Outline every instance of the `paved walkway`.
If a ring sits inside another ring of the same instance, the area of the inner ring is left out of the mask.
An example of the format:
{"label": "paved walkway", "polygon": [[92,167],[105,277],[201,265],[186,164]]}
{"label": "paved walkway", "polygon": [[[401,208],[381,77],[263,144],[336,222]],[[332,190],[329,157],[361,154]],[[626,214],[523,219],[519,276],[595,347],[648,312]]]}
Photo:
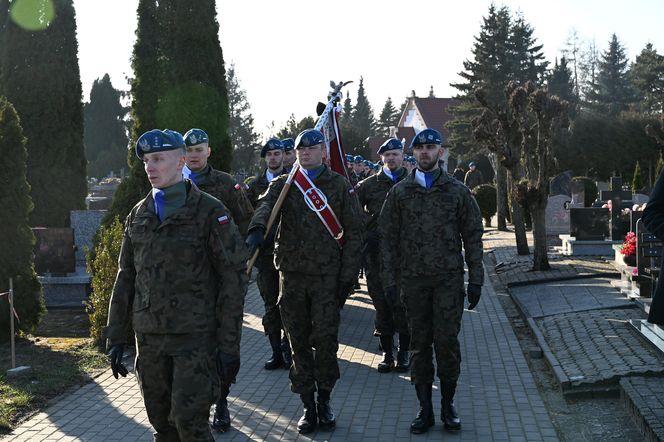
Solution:
{"label": "paved walkway", "polygon": [[[242,366],[237,384],[231,389],[230,404],[233,428],[229,433],[215,435],[217,440],[241,441],[248,440],[332,440],[343,441],[430,440],[469,441],[557,441],[556,434],[515,335],[492,288],[487,284],[481,303],[475,311],[465,313],[461,335],[462,371],[456,401],[463,425],[462,431],[456,435],[445,433],[439,419],[427,435],[411,436],[408,426],[417,409],[415,392],[407,376],[394,373],[380,375],[374,368],[380,359],[376,338],[372,337],[374,313],[370,299],[364,290],[352,296],[342,313],[339,354],[341,378],[333,393],[332,404],[338,414],[337,427],[333,432],[320,432],[307,436],[298,435],[295,425],[301,414],[300,398],[289,390],[287,372],[283,370],[268,372],[261,367],[268,356],[268,343],[262,332],[261,319],[263,308],[256,287],[252,284],[247,298],[242,346]],[[115,381],[108,371],[93,382],[68,395],[25,422],[5,439],[13,440],[151,441],[151,432],[134,375]],[[435,386],[434,403],[436,415],[440,415],[439,391]]]}

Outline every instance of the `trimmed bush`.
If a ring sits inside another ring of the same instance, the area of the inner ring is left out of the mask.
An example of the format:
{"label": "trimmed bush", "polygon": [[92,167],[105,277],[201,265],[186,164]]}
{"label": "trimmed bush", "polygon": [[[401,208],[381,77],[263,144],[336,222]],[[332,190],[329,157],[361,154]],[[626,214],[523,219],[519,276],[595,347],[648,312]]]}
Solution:
{"label": "trimmed bush", "polygon": [[597,187],[595,183],[591,178],[583,176],[572,177],[572,181],[579,182],[583,182],[584,186],[584,207],[590,207],[596,199],[598,195],[598,191]]}
{"label": "trimmed bush", "polygon": [[632,191],[635,193],[639,192],[644,186],[643,179],[641,171],[641,169],[639,161],[637,161],[633,175],[632,182]]}
{"label": "trimmed bush", "polygon": [[[36,328],[45,312],[42,289],[34,269],[34,236],[29,226],[29,215],[33,207],[29,185],[26,179],[27,162],[26,140],[15,108],[4,97],[0,97],[0,154],[2,159],[0,170],[0,226],[0,294],[9,290],[9,279],[13,278],[14,298],[14,307],[19,320],[14,323],[17,331],[30,332]],[[8,340],[10,335],[8,296],[0,296],[0,341]]]}
{"label": "trimmed bush", "polygon": [[107,324],[109,304],[118,268],[118,261],[124,229],[123,222],[122,224],[117,216],[110,225],[101,227],[98,234],[94,257],[89,252],[88,257],[88,271],[93,274],[92,281],[92,291],[89,301],[86,306],[90,322],[90,335],[96,345],[103,349],[104,341],[101,336],[103,327]]}
{"label": "trimmed bush", "polygon": [[497,198],[496,189],[493,185],[487,184],[482,184],[474,188],[472,192],[480,208],[481,214],[485,221],[485,227],[491,227],[491,218],[497,213]]}

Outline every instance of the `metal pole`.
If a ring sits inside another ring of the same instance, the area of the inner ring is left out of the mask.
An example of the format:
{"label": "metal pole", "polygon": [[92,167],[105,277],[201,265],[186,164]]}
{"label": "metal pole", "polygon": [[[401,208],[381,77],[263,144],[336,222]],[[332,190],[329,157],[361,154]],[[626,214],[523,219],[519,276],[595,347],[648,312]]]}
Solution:
{"label": "metal pole", "polygon": [[15,336],[14,319],[13,288],[13,280],[11,277],[9,280],[9,293],[8,297],[9,303],[10,328],[11,351],[12,369],[16,368],[15,345]]}

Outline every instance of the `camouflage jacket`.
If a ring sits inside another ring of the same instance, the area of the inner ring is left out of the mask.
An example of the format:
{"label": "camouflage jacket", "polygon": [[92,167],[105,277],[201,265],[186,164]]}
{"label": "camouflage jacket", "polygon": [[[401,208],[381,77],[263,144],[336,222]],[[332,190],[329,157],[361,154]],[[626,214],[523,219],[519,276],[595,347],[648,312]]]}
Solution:
{"label": "camouflage jacket", "polygon": [[247,228],[253,214],[253,208],[246,194],[242,184],[238,184],[232,176],[225,172],[213,169],[210,165],[209,172],[202,174],[196,181],[196,185],[203,191],[213,196],[218,199],[229,209],[234,221],[238,227],[243,237],[247,232]]}
{"label": "camouflage jacket", "polygon": [[[269,183],[266,176],[266,168],[261,174],[256,176],[249,182],[248,186],[247,195],[254,208],[257,208],[259,197],[268,190]],[[274,244],[274,240],[277,228],[277,223],[275,223],[265,243],[261,247],[259,255],[256,261],[256,267],[259,268],[274,266],[273,262]],[[281,174],[287,174],[286,170],[284,169]]]}
{"label": "camouflage jacket", "polygon": [[[313,182],[326,196],[329,204],[344,230],[345,246],[341,249],[317,216],[307,205],[302,194],[295,185],[291,186],[285,199],[280,213],[275,245],[275,267],[281,271],[296,272],[313,275],[337,275],[344,284],[355,280],[360,266],[360,252],[362,240],[362,224],[358,205],[349,182],[342,176],[326,167]],[[287,176],[283,175],[270,183],[268,191],[262,195],[248,230],[258,227],[265,228],[271,212],[285,184]]]}
{"label": "camouflage jacket", "polygon": [[354,186],[356,185],[365,178],[364,174],[357,174],[353,171],[349,169],[349,175],[350,183]]}
{"label": "camouflage jacket", "polygon": [[385,288],[396,285],[396,275],[400,274],[402,278],[417,278],[443,275],[449,273],[464,273],[462,245],[465,251],[465,259],[469,269],[469,282],[482,285],[483,281],[483,250],[482,241],[483,227],[479,208],[469,189],[443,172],[433,183],[431,188],[427,189],[419,185],[415,180],[415,170],[393,187],[387,197],[379,218],[379,229],[381,233],[381,241],[380,248],[384,272],[382,276]]}
{"label": "camouflage jacket", "polygon": [[469,170],[466,174],[464,179],[464,183],[471,191],[475,187],[483,183],[483,176],[481,172],[477,168],[473,171]]}
{"label": "camouflage jacket", "polygon": [[137,204],[127,217],[119,259],[119,266],[109,308],[108,323],[103,333],[111,345],[123,342],[133,318],[133,330],[138,333],[168,334],[203,333],[216,334],[219,349],[227,353],[239,355],[239,350],[244,302],[247,286],[245,271],[248,254],[242,238],[226,207],[216,199],[204,193],[187,181],[187,196],[185,205],[161,223],[154,212],[154,201],[151,194]]}
{"label": "camouflage jacket", "polygon": [[[387,195],[390,190],[395,184],[390,177],[387,176],[382,169],[378,173],[359,182],[355,189],[358,196],[359,203],[365,214],[365,224],[367,232],[377,230],[378,226],[378,219]],[[407,175],[407,171],[403,167],[397,170],[397,182],[401,181]]]}

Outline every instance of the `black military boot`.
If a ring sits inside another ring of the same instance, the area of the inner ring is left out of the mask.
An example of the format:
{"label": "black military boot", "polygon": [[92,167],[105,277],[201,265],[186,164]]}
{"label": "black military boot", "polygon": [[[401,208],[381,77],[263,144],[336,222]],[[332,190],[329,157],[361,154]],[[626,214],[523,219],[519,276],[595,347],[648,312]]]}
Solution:
{"label": "black military boot", "polygon": [[220,396],[217,401],[215,407],[215,411],[211,427],[215,430],[221,432],[226,432],[230,427],[230,417],[228,407],[227,397],[229,393],[229,385],[223,385],[222,381]]}
{"label": "black military boot", "polygon": [[318,396],[318,402],[317,407],[319,423],[320,429],[325,430],[330,430],[334,428],[336,423],[336,419],[333,411],[330,405],[330,397],[331,391],[319,389]]}
{"label": "black military boot", "polygon": [[446,430],[454,432],[461,430],[461,423],[455,408],[453,400],[456,388],[456,383],[448,382],[444,382],[441,386],[442,393],[441,406],[441,419]]}
{"label": "black military boot", "polygon": [[395,371],[400,372],[407,372],[410,367],[409,349],[410,341],[410,335],[406,334],[399,334],[399,346],[397,354]]}
{"label": "black military boot", "polygon": [[290,345],[288,339],[285,333],[281,341],[281,347],[282,355],[284,363],[284,368],[289,369],[292,364],[292,354]]}
{"label": "black military boot", "polygon": [[428,383],[429,384],[416,384],[415,387],[418,399],[420,403],[420,408],[415,418],[410,425],[411,433],[418,434],[427,432],[429,428],[433,426],[435,422],[432,405],[432,384]]}
{"label": "black military boot", "polygon": [[263,367],[268,370],[273,370],[282,367],[284,364],[284,362],[281,350],[281,343],[280,332],[272,333],[268,335],[269,340],[272,350],[272,354],[271,358],[266,361]]}
{"label": "black military boot", "polygon": [[390,372],[395,365],[393,354],[393,335],[381,335],[380,340],[383,351],[383,360],[378,363],[377,370],[380,373],[385,373]]}
{"label": "black military boot", "polygon": [[313,390],[312,392],[300,395],[303,405],[303,415],[298,422],[297,428],[300,434],[307,434],[312,432],[316,429],[318,418],[316,408],[316,404]]}

